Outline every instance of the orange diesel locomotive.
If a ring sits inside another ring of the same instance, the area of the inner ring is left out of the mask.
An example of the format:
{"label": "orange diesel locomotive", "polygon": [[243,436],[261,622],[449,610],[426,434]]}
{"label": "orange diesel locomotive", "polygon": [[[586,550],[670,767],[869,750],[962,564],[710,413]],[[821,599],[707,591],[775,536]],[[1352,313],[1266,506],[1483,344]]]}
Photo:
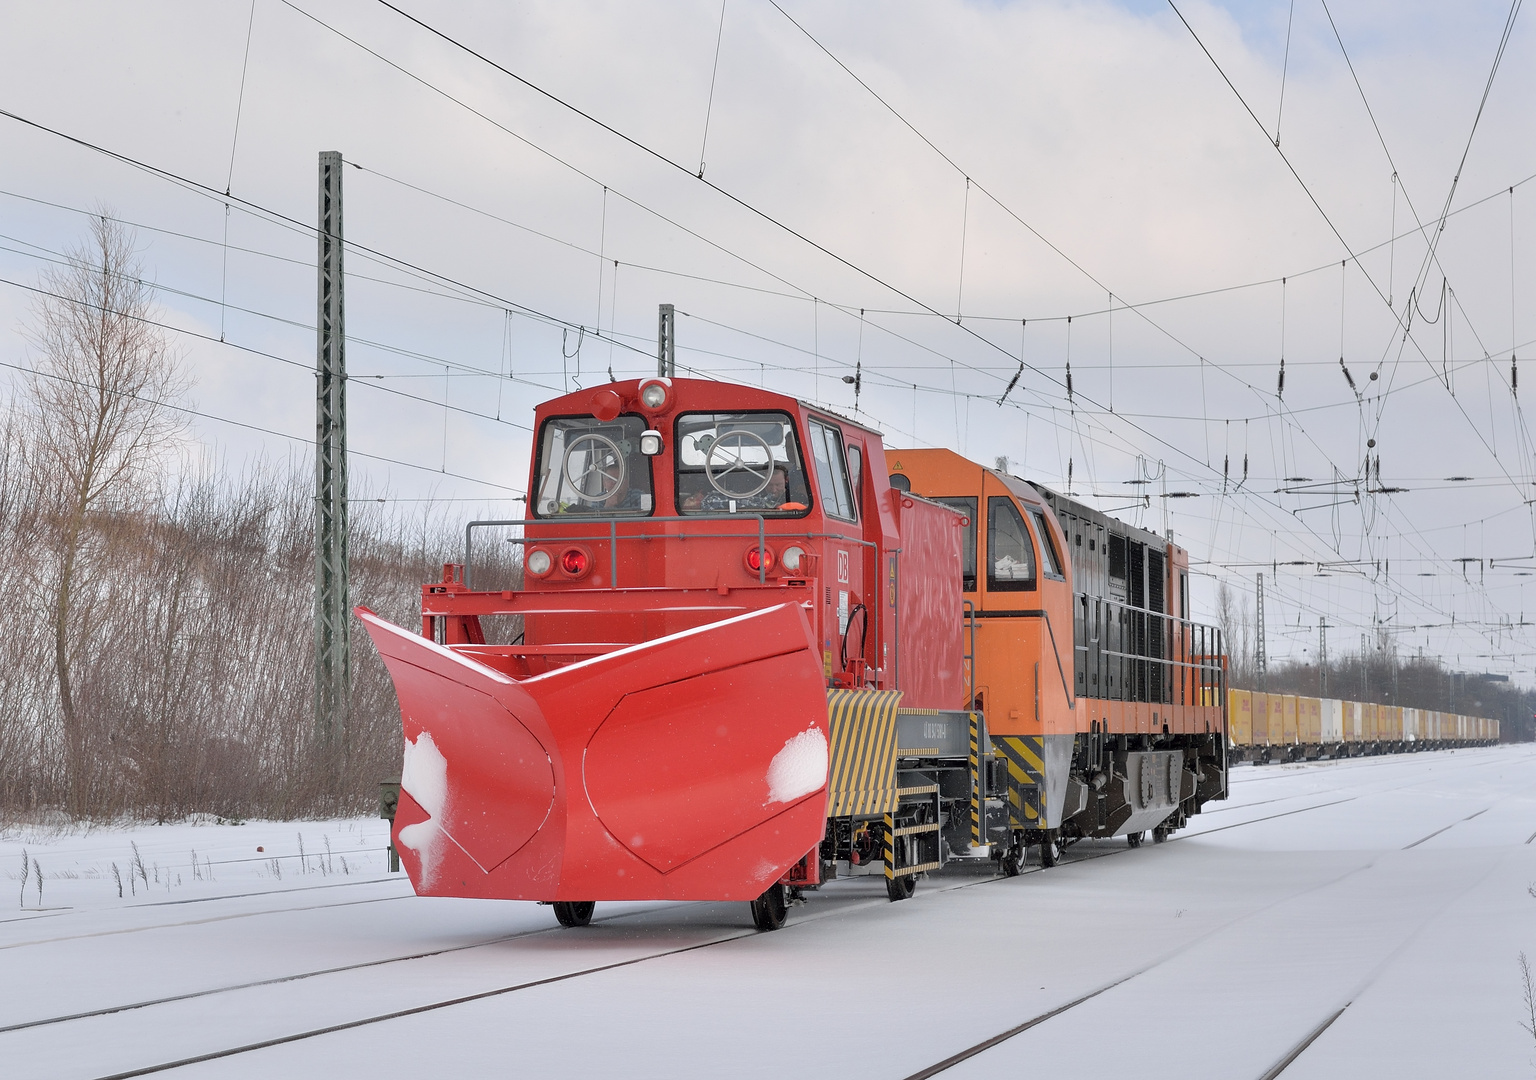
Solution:
{"label": "orange diesel locomotive", "polygon": [[[1031,843],[1048,865],[1072,838],[1166,832],[1225,790],[1225,717],[1219,642],[1164,605],[1184,553],[1076,505],[944,451],[887,452],[877,431],[798,400],[749,387],[659,377],[575,391],[538,407],[526,518],[518,522],[471,522],[464,560],[424,587],[420,634],[357,609],[395,680],[407,748],[391,836],[419,894],[528,899],[551,903],[561,924],[586,924],[598,900],[748,899],[758,928],[776,928],[798,892],[836,876],[882,876],[892,900],[910,895],[918,878],[955,858],[992,858],[1016,874]],[[497,528],[522,550],[519,588],[475,590],[469,541]],[[1069,505],[1107,556],[1103,587],[1074,594],[1073,572],[1093,584],[1096,564],[1056,524]],[[521,628],[509,641],[495,641],[499,615]]]}

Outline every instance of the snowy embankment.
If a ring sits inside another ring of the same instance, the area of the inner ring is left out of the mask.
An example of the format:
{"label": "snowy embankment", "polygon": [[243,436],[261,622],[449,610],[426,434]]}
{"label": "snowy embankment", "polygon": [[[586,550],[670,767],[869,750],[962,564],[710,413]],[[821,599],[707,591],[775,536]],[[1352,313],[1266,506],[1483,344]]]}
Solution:
{"label": "snowy embankment", "polygon": [[891,905],[879,880],[835,881],[792,910],[784,931],[755,935],[745,904],[600,904],[592,927],[562,931],[546,908],[523,903],[421,899],[384,866],[385,824],[377,820],[13,831],[0,840],[0,1069],[15,1077],[332,1075],[759,1076],[909,1077],[953,1058],[941,1076],[1264,1077],[1306,1043],[1283,1072],[1285,1078],[1527,1076],[1536,1057],[1518,959],[1536,956],[1536,746],[1234,770],[1233,794],[1166,845],[1078,844],[1059,868],[997,880],[987,864],[925,878],[912,900]]}

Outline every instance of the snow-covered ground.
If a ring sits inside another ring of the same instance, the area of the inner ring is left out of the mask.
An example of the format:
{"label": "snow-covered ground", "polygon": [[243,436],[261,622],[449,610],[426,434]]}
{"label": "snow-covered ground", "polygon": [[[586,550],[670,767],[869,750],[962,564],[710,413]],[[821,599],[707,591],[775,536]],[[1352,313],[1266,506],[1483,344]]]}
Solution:
{"label": "snow-covered ground", "polygon": [[384,864],[385,823],[374,820],[101,828],[82,833],[16,829],[0,838],[0,1073],[15,1078],[357,1076],[908,1077],[1046,1014],[1071,1006],[945,1069],[943,1077],[1263,1078],[1332,1016],[1337,1018],[1283,1071],[1286,1080],[1333,1077],[1515,1077],[1536,1074],[1518,955],[1536,953],[1536,746],[1234,770],[1232,796],[1166,845],[1078,844],[1061,867],[1007,880],[967,867],[925,879],[912,900],[891,905],[877,880],[836,881],[810,897],[780,933],[754,934],[745,904],[600,904],[592,927],[559,930],[549,909],[527,903],[419,899]]}

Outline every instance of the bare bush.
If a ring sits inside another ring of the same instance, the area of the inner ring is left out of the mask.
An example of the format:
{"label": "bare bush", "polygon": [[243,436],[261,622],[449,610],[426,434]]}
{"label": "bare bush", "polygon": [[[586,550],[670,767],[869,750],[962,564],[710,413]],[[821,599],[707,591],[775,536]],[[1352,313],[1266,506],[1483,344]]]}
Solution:
{"label": "bare bush", "polygon": [[[399,772],[401,746],[398,706],[385,668],[363,634],[354,638],[352,714],[339,778],[316,762],[312,743],[314,563],[312,468],[308,461],[257,462],[243,470],[171,468],[178,415],[157,404],[177,397],[184,385],[174,360],[147,322],[153,293],[132,257],[131,237],[104,217],[68,264],[42,283],[51,296],[34,311],[34,370],[0,418],[0,603],[12,618],[0,642],[0,813],[34,818],[63,810],[74,820],[125,815],[163,820],[204,812],[231,819],[357,812],[374,806],[378,782]],[[436,580],[463,545],[459,519],[428,503],[402,514],[355,487],[350,539],[352,601],[408,627],[420,619],[421,583]],[[491,588],[521,584],[519,549],[504,543],[477,560]],[[127,877],[149,887],[150,875],[136,852]],[[518,620],[487,628],[508,639],[522,630]]]}

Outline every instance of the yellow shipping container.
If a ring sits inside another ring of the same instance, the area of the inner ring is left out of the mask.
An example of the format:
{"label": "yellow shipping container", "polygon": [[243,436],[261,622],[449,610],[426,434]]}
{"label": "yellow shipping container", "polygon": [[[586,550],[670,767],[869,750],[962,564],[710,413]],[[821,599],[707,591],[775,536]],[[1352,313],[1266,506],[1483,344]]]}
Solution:
{"label": "yellow shipping container", "polygon": [[1253,719],[1252,710],[1253,704],[1251,691],[1231,690],[1229,694],[1229,707],[1228,728],[1230,744],[1234,746],[1252,746]]}
{"label": "yellow shipping container", "polygon": [[1257,746],[1270,745],[1269,730],[1269,695],[1259,692],[1251,692],[1252,706],[1251,712],[1252,722],[1252,745]]}
{"label": "yellow shipping container", "polygon": [[1297,697],[1293,695],[1283,695],[1281,699],[1283,712],[1283,742],[1287,745],[1294,745],[1297,741]]}
{"label": "yellow shipping container", "polygon": [[1299,742],[1314,745],[1322,742],[1321,717],[1322,702],[1319,698],[1299,696],[1297,700],[1298,715],[1297,720]]}

